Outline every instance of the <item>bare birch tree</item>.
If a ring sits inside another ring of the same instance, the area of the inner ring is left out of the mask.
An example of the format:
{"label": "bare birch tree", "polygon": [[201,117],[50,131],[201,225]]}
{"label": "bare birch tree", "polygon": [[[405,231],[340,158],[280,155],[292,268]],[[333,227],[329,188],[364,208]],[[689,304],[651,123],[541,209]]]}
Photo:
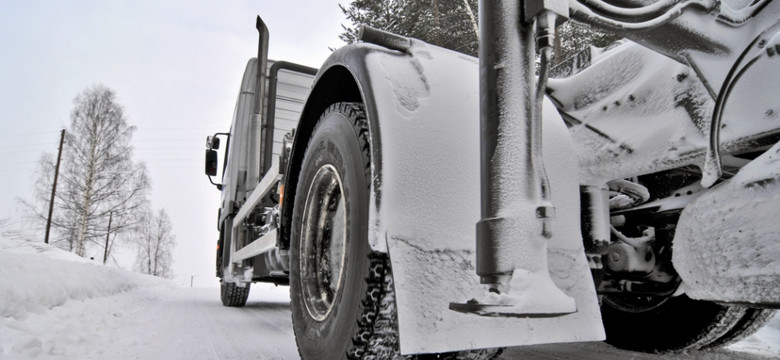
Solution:
{"label": "bare birch tree", "polygon": [[172,227],[169,216],[163,208],[156,213],[149,212],[143,216],[137,225],[136,238],[137,249],[135,266],[137,270],[145,274],[167,278],[173,277],[172,266],[172,251],[176,244],[175,237],[172,233]]}
{"label": "bare birch tree", "polygon": [[[108,227],[109,217],[113,212],[113,219],[110,230],[113,239],[133,228],[138,212],[146,205],[150,182],[145,166],[141,163],[134,163],[132,159],[133,148],[131,142],[135,127],[129,125],[112,89],[102,85],[96,85],[85,90],[74,99],[74,108],[71,114],[71,124],[66,134],[52,226],[56,234],[52,243],[84,257],[89,247],[103,247]],[[45,221],[46,213],[41,209],[48,204],[53,176],[53,157],[49,154],[44,154],[41,159],[35,190],[36,205],[28,204],[37,218]]]}

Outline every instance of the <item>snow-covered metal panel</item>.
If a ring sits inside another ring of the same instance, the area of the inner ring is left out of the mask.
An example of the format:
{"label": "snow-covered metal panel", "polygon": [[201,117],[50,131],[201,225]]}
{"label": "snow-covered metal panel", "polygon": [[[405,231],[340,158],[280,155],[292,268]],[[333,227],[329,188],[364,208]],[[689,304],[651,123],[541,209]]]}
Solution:
{"label": "snow-covered metal panel", "polygon": [[[627,43],[608,51],[595,59],[593,65],[570,78],[549,80],[550,94],[571,125],[570,130],[574,139],[583,183],[594,184],[691,165],[703,166],[715,102],[692,68],[633,43]],[[742,84],[749,89],[736,94],[728,104],[720,137],[724,153],[743,151],[759,140],[777,138],[778,128],[777,116],[771,108],[776,104],[775,95],[780,88],[772,71],[759,68],[768,61],[755,66],[758,70],[746,75],[758,78],[745,80]]]}
{"label": "snow-covered metal panel", "polygon": [[683,210],[674,238],[673,263],[684,282],[687,295],[695,299],[752,304],[780,304],[780,222],[776,221],[780,199],[780,143],[770,149],[740,170],[737,175],[700,196]]}
{"label": "snow-covered metal panel", "polygon": [[367,45],[352,46],[338,51],[324,67],[337,66],[347,67],[357,80],[365,99],[372,135],[373,178],[369,240],[375,250],[389,250],[394,275],[401,347],[403,353],[436,352],[478,348],[559,342],[602,340],[604,336],[595,291],[584,253],[579,227],[579,185],[571,140],[562,120],[548,101],[545,107],[545,166],[552,181],[553,202],[556,207],[553,236],[549,243],[550,275],[558,286],[577,301],[577,313],[549,318],[487,318],[449,311],[449,302],[461,302],[484,294],[475,270],[476,225],[480,217],[478,64],[475,58],[419,43],[408,55]]}

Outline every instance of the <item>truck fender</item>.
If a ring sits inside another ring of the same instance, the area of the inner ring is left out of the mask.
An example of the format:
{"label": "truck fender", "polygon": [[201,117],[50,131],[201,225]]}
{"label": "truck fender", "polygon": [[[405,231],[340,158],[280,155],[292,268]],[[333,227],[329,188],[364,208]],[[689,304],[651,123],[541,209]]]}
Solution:
{"label": "truck fender", "polygon": [[743,167],[733,178],[717,185],[697,198],[682,211],[673,241],[672,262],[683,280],[687,295],[693,299],[742,304],[761,304],[773,307],[780,307],[780,240],[780,224],[777,220],[777,205],[780,199],[780,142]]}
{"label": "truck fender", "polygon": [[[557,342],[602,340],[604,336],[597,299],[582,245],[579,221],[579,187],[576,157],[570,136],[561,118],[550,101],[544,103],[544,161],[550,179],[556,214],[548,250],[550,274],[557,286],[577,301],[577,313],[553,318],[485,318],[448,310],[449,302],[462,302],[485,294],[475,270],[476,225],[480,218],[479,129],[478,59],[416,41],[408,52],[399,52],[368,44],[349,45],[335,52],[321,68],[306,104],[297,131],[285,186],[285,203],[292,201],[306,144],[320,113],[333,102],[363,102],[369,123],[372,169],[372,178],[368,241],[374,251],[389,253],[393,272],[402,353],[436,352]],[[285,206],[282,213],[284,224],[289,225],[293,209]],[[282,234],[289,245],[289,229]]]}
{"label": "truck fender", "polygon": [[[345,46],[334,52],[326,61],[318,72],[304,106],[295,134],[289,160],[285,170],[283,202],[280,214],[280,248],[289,249],[293,206],[284,206],[284,203],[294,204],[299,174],[308,141],[321,114],[332,104],[339,102],[355,102],[364,104],[369,124],[372,164],[381,164],[381,149],[377,123],[378,115],[370,79],[364,60],[370,53],[390,51],[380,47],[363,44]],[[386,247],[380,246],[378,238],[374,237],[368,240],[373,250],[386,252]],[[376,194],[379,177],[372,175],[371,193]],[[378,172],[382,168],[376,167],[371,171]],[[373,202],[370,208],[375,209]]]}

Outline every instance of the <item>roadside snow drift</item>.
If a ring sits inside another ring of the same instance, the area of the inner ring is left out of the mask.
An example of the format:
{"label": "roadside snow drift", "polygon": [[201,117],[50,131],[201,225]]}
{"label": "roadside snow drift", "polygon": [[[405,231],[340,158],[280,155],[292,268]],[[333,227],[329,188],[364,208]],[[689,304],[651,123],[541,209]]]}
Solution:
{"label": "roadside snow drift", "polygon": [[[169,281],[94,264],[89,261],[41,243],[19,242],[0,239],[0,360],[42,359],[73,360],[188,359],[244,359],[273,360],[298,358],[290,317],[290,309],[287,288],[255,283],[245,308],[225,308],[219,302],[219,288],[181,288]],[[769,324],[753,336],[726,349],[714,352],[654,355],[623,351],[602,343],[580,343],[538,347],[520,347],[507,350],[501,359],[572,359],[570,354],[577,353],[576,358],[613,360],[630,358],[639,359],[731,359],[762,360],[766,358],[780,358],[780,316],[776,316]]]}
{"label": "roadside snow drift", "polygon": [[[29,313],[39,313],[64,304],[70,300],[79,300],[110,295],[135,288],[141,285],[159,284],[162,280],[151,277],[96,265],[75,255],[50,246],[5,240],[0,240],[0,265],[0,317],[22,319]],[[47,256],[40,256],[37,252]]]}

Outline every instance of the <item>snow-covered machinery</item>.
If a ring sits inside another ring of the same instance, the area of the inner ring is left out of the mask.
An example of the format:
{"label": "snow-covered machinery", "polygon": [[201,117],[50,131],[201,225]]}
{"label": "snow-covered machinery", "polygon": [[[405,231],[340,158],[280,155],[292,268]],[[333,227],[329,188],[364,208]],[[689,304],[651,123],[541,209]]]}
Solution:
{"label": "snow-covered machinery", "polygon": [[[780,154],[780,2],[768,0],[480,0],[480,59],[364,26],[358,42],[335,51],[319,70],[267,59],[268,30],[258,16],[259,55],[247,65],[230,133],[216,134],[208,140],[206,173],[217,175],[219,138],[228,137],[222,174],[217,267],[225,306],[243,306],[252,281],[289,284],[294,328],[300,355],[306,359],[368,358],[385,359],[420,353],[446,353],[451,358],[493,358],[501,347],[545,343],[605,340],[621,348],[656,352],[710,348],[732,343],[758,329],[780,305]],[[589,66],[555,72],[564,76],[548,79],[555,25],[570,18],[614,31],[629,39],[589,57]]]}

